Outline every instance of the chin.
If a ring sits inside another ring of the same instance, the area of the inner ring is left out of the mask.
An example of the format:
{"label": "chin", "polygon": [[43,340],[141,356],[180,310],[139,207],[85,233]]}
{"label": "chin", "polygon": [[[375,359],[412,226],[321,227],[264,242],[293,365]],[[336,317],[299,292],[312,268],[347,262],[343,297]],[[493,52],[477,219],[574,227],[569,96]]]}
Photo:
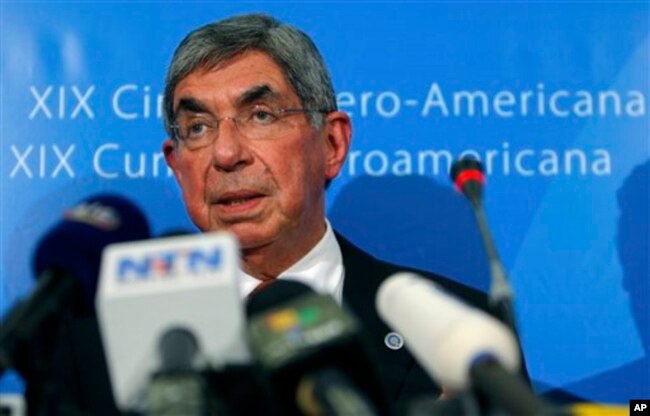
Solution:
{"label": "chin", "polygon": [[267,245],[273,241],[275,234],[266,230],[260,229],[257,225],[243,224],[237,224],[233,226],[220,229],[220,231],[227,231],[235,235],[240,245],[241,249],[253,249]]}
{"label": "chin", "polygon": [[239,243],[241,250],[253,250],[261,248],[265,246],[269,245],[272,240],[265,238],[255,237],[244,235],[246,236],[242,236],[235,234]]}

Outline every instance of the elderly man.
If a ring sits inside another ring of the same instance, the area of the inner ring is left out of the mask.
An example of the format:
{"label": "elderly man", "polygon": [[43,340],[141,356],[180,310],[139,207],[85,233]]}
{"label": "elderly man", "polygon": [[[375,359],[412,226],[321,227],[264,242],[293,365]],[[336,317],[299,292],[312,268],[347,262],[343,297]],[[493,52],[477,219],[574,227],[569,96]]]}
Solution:
{"label": "elderly man", "polygon": [[244,16],[209,25],[190,34],[177,49],[168,74],[165,98],[166,125],[171,138],[165,141],[163,148],[168,163],[180,184],[189,215],[201,231],[229,231],[236,235],[241,245],[244,271],[255,283],[274,279],[309,253],[325,237],[327,228],[324,211],[325,184],[336,176],[344,162],[350,143],[350,119],[345,113],[337,111],[331,83],[317,50],[305,35],[264,16]]}
{"label": "elderly man", "polygon": [[[309,285],[319,292],[329,294],[352,310],[361,321],[368,334],[393,401],[421,394],[435,394],[439,392],[406,350],[387,341],[390,330],[379,319],[374,309],[375,292],[384,278],[403,269],[374,259],[335,233],[325,217],[325,188],[340,171],[350,147],[351,123],[347,114],[337,110],[335,96],[328,72],[318,51],[309,37],[297,29],[264,15],[243,15],[204,26],[189,34],[177,48],[168,72],[164,104],[167,130],[170,136],[163,146],[165,156],[179,183],[190,218],[201,231],[229,231],[238,237],[242,251],[241,292],[245,296],[260,284],[289,276]],[[469,302],[485,307],[485,295],[438,276],[428,276]]]}
{"label": "elderly man", "polygon": [[[387,388],[390,402],[395,403],[423,394],[433,397],[441,393],[405,348],[388,335],[391,331],[378,317],[374,304],[375,295],[383,279],[403,268],[377,260],[359,249],[334,232],[325,215],[325,191],[328,183],[338,175],[350,147],[351,123],[347,114],[337,110],[334,92],[324,63],[312,40],[302,32],[265,15],[245,15],[231,18],[199,28],[187,36],[176,50],[168,72],[164,100],[165,124],[169,137],[163,144],[164,155],[181,188],[188,213],[201,231],[228,231],[236,236],[241,246],[242,270],[239,277],[242,298],[262,284],[290,276],[307,284],[318,292],[331,295],[359,318],[366,333],[379,373]],[[58,349],[52,372],[66,409],[76,409],[92,415],[117,413],[110,389],[96,321],[81,319],[70,323]],[[482,293],[439,276],[426,274],[433,280],[472,304],[486,309],[486,297]]]}

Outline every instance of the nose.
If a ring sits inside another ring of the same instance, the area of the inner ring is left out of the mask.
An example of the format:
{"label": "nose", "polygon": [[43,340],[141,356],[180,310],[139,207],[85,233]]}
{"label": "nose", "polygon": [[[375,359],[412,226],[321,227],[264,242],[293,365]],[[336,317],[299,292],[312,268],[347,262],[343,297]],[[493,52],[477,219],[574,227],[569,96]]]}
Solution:
{"label": "nose", "polygon": [[220,171],[229,172],[240,169],[252,162],[252,154],[248,148],[244,137],[240,132],[234,119],[228,118],[223,118],[219,124],[218,129],[218,134],[212,145],[212,154],[213,166]]}

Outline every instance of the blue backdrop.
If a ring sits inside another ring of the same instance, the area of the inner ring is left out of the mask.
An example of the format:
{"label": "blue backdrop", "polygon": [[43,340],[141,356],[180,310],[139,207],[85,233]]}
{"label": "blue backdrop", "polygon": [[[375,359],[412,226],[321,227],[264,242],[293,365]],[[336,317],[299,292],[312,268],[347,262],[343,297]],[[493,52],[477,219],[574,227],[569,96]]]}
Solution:
{"label": "blue backdrop", "polygon": [[[328,214],[334,226],[356,243],[384,259],[433,270],[485,290],[489,284],[486,262],[469,206],[452,189],[446,176],[452,159],[471,153],[483,161],[489,174],[485,198],[486,210],[497,244],[515,290],[518,319],[528,367],[540,392],[557,386],[590,400],[625,403],[632,398],[650,398],[648,219],[649,126],[647,108],[649,87],[648,2],[405,2],[265,2],[261,4],[222,2],[1,2],[0,9],[1,266],[0,307],[2,314],[34,285],[29,261],[36,241],[73,203],[98,191],[116,191],[136,201],[145,210],[155,232],[191,227],[174,181],[160,153],[164,133],[159,106],[165,71],[175,46],[187,32],[210,21],[245,12],[267,12],[308,32],[319,46],[331,69],[340,107],[351,114],[354,127],[352,150],[342,174],[328,190]],[[21,381],[9,374],[1,382],[2,392],[21,391]]]}

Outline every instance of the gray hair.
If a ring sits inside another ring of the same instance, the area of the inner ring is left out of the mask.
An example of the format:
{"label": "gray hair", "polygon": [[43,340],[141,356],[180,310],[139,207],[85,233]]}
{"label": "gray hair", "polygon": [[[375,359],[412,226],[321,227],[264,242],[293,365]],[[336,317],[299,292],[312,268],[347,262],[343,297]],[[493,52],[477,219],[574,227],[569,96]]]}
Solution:
{"label": "gray hair", "polygon": [[[246,51],[255,50],[268,54],[280,67],[300,99],[303,108],[330,111],[337,110],[336,99],[329,74],[321,55],[313,42],[305,33],[294,27],[280,22],[272,17],[261,14],[248,14],[233,17],[203,26],[188,34],[179,45],[175,51],[167,73],[164,97],[164,121],[167,132],[172,136],[171,127],[174,116],[173,104],[175,88],[180,81],[196,69],[203,67],[214,67]],[[323,120],[321,112],[308,113],[311,124],[316,128],[320,128]]]}

